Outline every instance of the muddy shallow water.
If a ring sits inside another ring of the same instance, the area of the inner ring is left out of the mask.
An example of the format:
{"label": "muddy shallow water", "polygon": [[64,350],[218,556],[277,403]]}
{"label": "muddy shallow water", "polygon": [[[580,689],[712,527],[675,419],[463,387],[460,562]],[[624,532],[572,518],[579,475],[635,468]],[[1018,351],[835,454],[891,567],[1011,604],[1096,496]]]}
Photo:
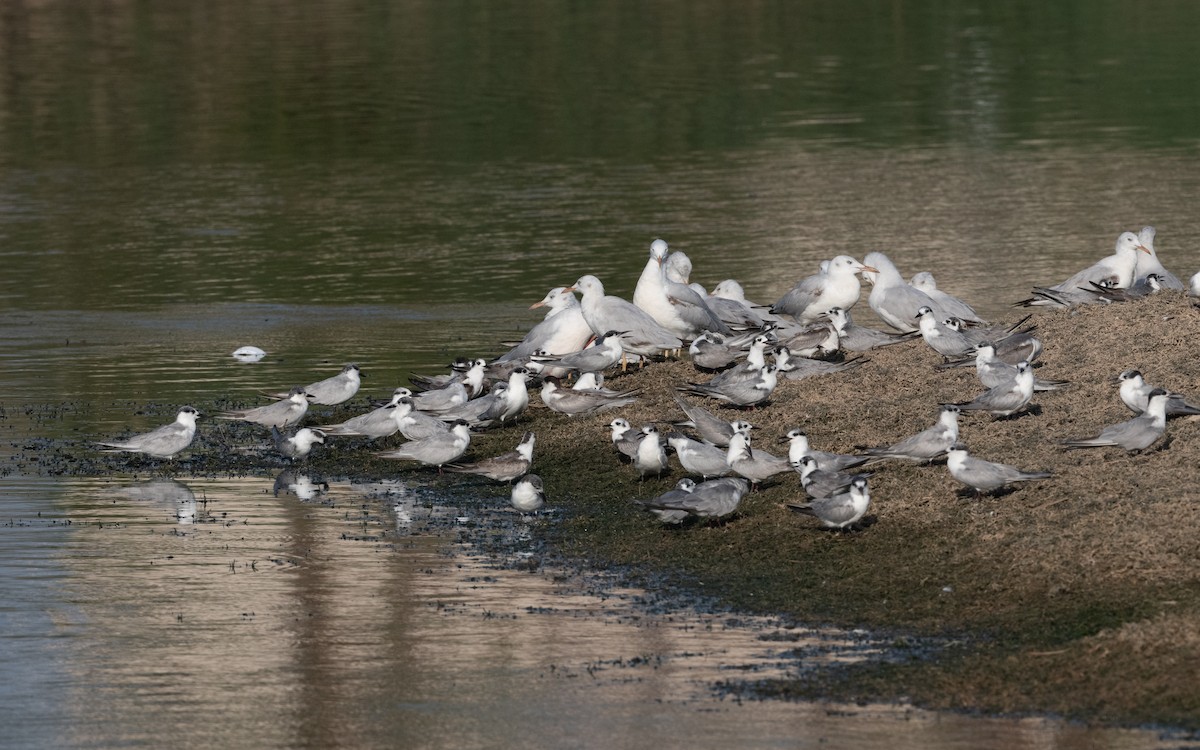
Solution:
{"label": "muddy shallow water", "polygon": [[1172,747],[1155,731],[1096,730],[1047,719],[988,719],[920,711],[904,706],[856,706],[737,700],[721,685],[782,676],[869,659],[896,658],[890,645],[865,633],[803,629],[793,624],[692,608],[622,585],[614,578],[544,568],[534,529],[555,517],[522,518],[488,493],[450,505],[419,484],[326,482],[288,471],[275,478],[236,479],[115,477],[58,481],[12,476],[0,480],[5,512],[0,534],[0,663],[4,677],[0,710],[6,747],[112,747],[169,744],[180,747],[773,747],[831,743],[859,747]]}

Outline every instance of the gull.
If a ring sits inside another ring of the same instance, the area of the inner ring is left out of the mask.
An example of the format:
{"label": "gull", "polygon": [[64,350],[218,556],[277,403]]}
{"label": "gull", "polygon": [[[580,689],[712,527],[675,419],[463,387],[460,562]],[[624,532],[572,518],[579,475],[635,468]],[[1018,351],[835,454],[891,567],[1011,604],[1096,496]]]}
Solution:
{"label": "gull", "polygon": [[790,349],[785,346],[776,347],[775,356],[775,365],[779,372],[788,380],[800,380],[811,377],[836,373],[846,371],[857,368],[869,360],[861,357],[851,358],[838,362],[804,358],[792,358]]}
{"label": "gull", "polygon": [[[409,389],[401,387],[396,389],[390,402],[369,412],[337,424],[323,425],[317,428],[328,436],[361,436],[376,439],[387,437],[399,431],[400,420],[411,412],[412,406]],[[405,405],[401,406],[403,400]]]}
{"label": "gull", "polygon": [[[983,385],[989,389],[1002,386],[1009,386],[1015,383],[1018,372],[1017,366],[1000,360],[996,357],[995,346],[986,341],[975,346],[976,355],[975,364],[977,377]],[[1035,377],[1033,383],[1034,392],[1057,390],[1070,385],[1069,381],[1057,380],[1047,380]]]}
{"label": "gull", "polygon": [[749,428],[734,433],[730,440],[727,452],[727,462],[735,473],[750,480],[754,486],[774,476],[791,470],[787,459],[776,456],[765,451],[752,449]]}
{"label": "gull", "polygon": [[919,328],[922,338],[928,345],[945,358],[959,357],[973,350],[975,345],[969,338],[960,331],[943,323],[939,322],[932,308],[928,306],[922,306],[918,311]]}
{"label": "gull", "polygon": [[523,513],[530,513],[538,511],[544,505],[545,499],[542,479],[537,474],[527,474],[513,485],[510,497],[511,506]]}
{"label": "gull", "polygon": [[869,477],[870,474],[851,475],[839,472],[819,469],[816,459],[810,455],[805,455],[797,462],[790,462],[792,467],[801,477],[801,484],[810,498],[817,499],[829,497],[847,492],[854,480],[858,477]]}
{"label": "gull", "polygon": [[703,441],[715,446],[723,448],[727,447],[734,430],[730,422],[722,419],[700,406],[689,403],[676,393],[674,397],[676,402],[687,418],[686,420],[672,423],[676,426],[694,428]]}
{"label": "gull", "polygon": [[699,475],[704,479],[723,476],[730,472],[732,468],[728,465],[726,451],[709,444],[694,440],[678,432],[672,432],[667,435],[667,442],[675,452],[683,468],[690,473]]}
{"label": "gull", "polygon": [[957,442],[959,432],[958,417],[960,410],[956,404],[943,404],[936,424],[925,430],[890,446],[865,449],[865,453],[875,461],[889,459],[896,459],[928,463],[942,455]]}
{"label": "gull", "polygon": [[220,419],[245,421],[269,427],[286,428],[299,423],[308,411],[309,400],[305,388],[297,386],[291,390],[287,398],[275,402],[271,404],[249,409],[227,411],[217,415]]}
{"label": "gull", "polygon": [[515,449],[474,463],[446,465],[445,469],[450,472],[475,474],[499,481],[512,482],[527,473],[531,465],[536,436],[532,431],[527,431]]}
{"label": "gull", "polygon": [[1127,421],[1106,427],[1095,437],[1066,440],[1063,444],[1067,449],[1076,448],[1118,446],[1131,453],[1147,449],[1164,434],[1166,423],[1166,405],[1170,395],[1164,389],[1156,388],[1150,392],[1148,406],[1141,415]]}
{"label": "gull", "polygon": [[[1120,384],[1119,393],[1122,402],[1132,411],[1136,414],[1142,414],[1147,410],[1150,394],[1155,388],[1146,383],[1141,372],[1131,369],[1122,372],[1116,377]],[[1187,416],[1200,414],[1200,408],[1188,403],[1182,394],[1168,392],[1165,412],[1167,417],[1178,416]]]}
{"label": "gull", "polygon": [[603,285],[598,278],[592,275],[584,275],[569,290],[578,290],[582,293],[581,306],[583,316],[594,333],[600,335],[609,330],[625,331],[622,337],[622,347],[628,353],[644,356],[651,356],[663,351],[678,350],[682,345],[682,340],[664,328],[643,310],[621,298],[605,294]]}
{"label": "gull", "polygon": [[1200,272],[1198,272],[1190,278],[1189,282],[1187,295],[1193,305],[1200,305]]}
{"label": "gull", "polygon": [[587,373],[596,373],[601,372],[619,363],[623,354],[620,336],[626,332],[609,330],[596,339],[594,345],[571,353],[555,356],[535,355],[533,359],[543,366]]}
{"label": "gull", "polygon": [[1044,306],[1065,307],[1097,301],[1089,291],[1093,284],[1120,289],[1129,287],[1133,282],[1140,255],[1150,253],[1140,242],[1138,236],[1130,232],[1123,232],[1117,239],[1114,253],[1104,258],[1060,283],[1050,287],[1034,287],[1033,296],[1016,304],[1020,306]]}
{"label": "gull", "polygon": [[438,466],[440,472],[442,466],[455,461],[465,453],[470,444],[470,429],[466,420],[457,420],[448,431],[437,433],[421,440],[415,440],[404,444],[395,449],[375,454],[383,458],[416,461],[426,465]]}
{"label": "gull", "polygon": [[1047,479],[1053,477],[1052,472],[1028,472],[1007,464],[991,462],[968,455],[967,448],[957,444],[947,452],[947,467],[953,478],[973,489],[977,497],[986,492],[995,492],[1010,483]]}
{"label": "gull", "polygon": [[787,503],[788,507],[799,512],[816,517],[825,528],[837,529],[841,530],[851,528],[863,518],[870,505],[870,497],[868,481],[865,477],[860,476],[853,479],[848,492],[821,499],[814,499],[807,503]]}
{"label": "gull", "polygon": [[1157,276],[1163,289],[1181,290],[1185,288],[1181,280],[1165,268],[1158,257],[1154,245],[1156,231],[1153,226],[1145,226],[1138,232],[1138,241],[1149,257],[1138,256],[1135,277],[1133,286],[1152,275]]}
{"label": "gull", "polygon": [[322,430],[304,427],[289,435],[283,433],[277,427],[271,426],[271,433],[274,444],[277,450],[284,456],[291,459],[302,459],[307,457],[316,443],[325,444],[325,435]]}
{"label": "gull", "polygon": [[934,300],[941,312],[969,323],[983,323],[975,309],[962,300],[939,289],[932,274],[928,272],[921,272],[914,275],[910,281],[911,286],[923,292]]}
{"label": "gull", "polygon": [[[346,364],[338,374],[304,387],[312,403],[323,405],[334,405],[342,403],[350,399],[356,394],[360,387],[362,374],[359,367],[355,364]],[[280,393],[267,394],[272,398],[281,399],[287,398],[291,393]]]}
{"label": "gull", "polygon": [[1017,371],[1013,380],[993,387],[969,402],[957,403],[958,408],[967,411],[986,411],[997,417],[1006,417],[1022,409],[1030,402],[1034,389],[1034,374],[1028,362],[1023,361],[1016,366]]}
{"label": "gull", "polygon": [[684,495],[689,494],[693,491],[696,485],[695,481],[690,478],[681,478],[672,489],[650,500],[634,500],[634,502],[644,507],[655,515],[661,522],[671,524],[679,524],[691,514],[673,504]]}
{"label": "gull", "polygon": [[859,301],[861,286],[858,276],[859,272],[876,272],[872,265],[861,263],[849,256],[841,255],[831,259],[827,270],[801,280],[772,306],[771,313],[789,315],[799,323],[809,323],[817,320],[830,309],[837,307],[848,310]]}
{"label": "gull", "polygon": [[633,465],[639,472],[640,478],[644,479],[647,475],[661,475],[667,468],[667,456],[660,439],[657,427],[653,425],[647,425],[642,428],[643,436],[639,439],[636,451],[632,458]]}
{"label": "gull", "polygon": [[[649,295],[656,299],[651,303],[652,309],[644,308],[665,328],[684,340],[690,340],[703,331],[709,330],[728,335],[730,330],[705,302],[705,295],[688,286],[687,279],[692,267],[691,261],[685,254],[677,252],[667,256],[667,243],[659,238],[651,246],[651,256],[635,291],[634,301],[640,308],[638,291],[642,291],[641,299]],[[658,265],[658,277],[653,279],[652,269],[654,265]]]}
{"label": "gull", "polygon": [[739,407],[748,408],[763,404],[770,398],[777,384],[777,368],[773,365],[765,365],[754,380],[740,380],[722,385],[700,384],[689,383],[676,389],[684,392],[720,400]]}
{"label": "gull", "polygon": [[744,290],[736,280],[726,279],[716,285],[711,293],[706,296],[705,300],[708,305],[726,325],[732,328],[761,328],[765,322],[764,317],[755,311],[745,297]]}
{"label": "gull", "polygon": [[805,432],[798,428],[791,428],[779,442],[787,442],[789,446],[788,459],[791,466],[799,463],[803,457],[810,456],[816,461],[818,469],[831,472],[836,472],[862,465],[871,458],[870,456],[842,454],[813,450]]}
{"label": "gull", "polygon": [[632,433],[632,428],[629,422],[623,418],[615,418],[607,425],[611,430],[611,442],[620,455],[630,460],[636,456],[642,433]]}
{"label": "gull", "polygon": [[141,453],[158,458],[171,458],[188,447],[193,441],[196,431],[196,420],[201,414],[192,406],[184,406],[178,411],[175,421],[148,432],[132,436],[122,441],[102,442],[97,444],[110,449],[104,452],[132,452]]}
{"label": "gull", "polygon": [[886,255],[880,252],[871,252],[863,261],[878,270],[864,272],[864,276],[872,283],[872,289],[868,298],[868,304],[887,325],[903,333],[919,330],[913,323],[922,307],[929,307],[935,311],[939,320],[948,316],[942,313],[940,307],[929,295],[905,282],[898,269]]}
{"label": "gull", "polygon": [[598,390],[566,389],[561,388],[556,378],[549,377],[544,380],[540,395],[544,404],[553,411],[564,414],[570,417],[594,414],[611,409],[623,407],[634,403],[640,390],[634,390],[614,395]]}
{"label": "gull", "polygon": [[[555,287],[540,301],[533,304],[530,309],[549,307],[546,317],[529,331],[515,347],[495,359],[493,363],[515,362],[523,365],[537,350],[554,355],[577,351],[585,346],[593,333],[584,316],[579,303],[574,294],[565,287]],[[560,375],[564,373],[550,373]]]}
{"label": "gull", "polygon": [[[719,518],[734,513],[749,489],[748,483],[743,479],[731,478],[721,478],[707,481],[693,485],[690,491],[683,490],[678,483],[675,489],[680,490],[676,495],[670,492],[642,504],[652,510],[685,512],[687,516],[702,518]],[[678,521],[664,519],[664,522],[677,523]]]}
{"label": "gull", "polygon": [[919,335],[919,331],[911,331],[907,333],[890,333],[854,324],[848,311],[838,307],[828,311],[827,315],[834,326],[838,336],[840,348],[851,352],[860,352],[905,342]]}

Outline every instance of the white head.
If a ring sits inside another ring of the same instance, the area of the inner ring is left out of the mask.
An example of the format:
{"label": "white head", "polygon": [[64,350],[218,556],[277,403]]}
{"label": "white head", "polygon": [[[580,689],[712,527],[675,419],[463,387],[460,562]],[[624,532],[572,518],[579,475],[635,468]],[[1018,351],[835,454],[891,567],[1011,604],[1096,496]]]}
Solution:
{"label": "white head", "polygon": [[689,257],[685,253],[677,251],[671,254],[665,263],[664,269],[666,276],[670,281],[678,283],[687,284],[693,267]]}
{"label": "white head", "polygon": [[657,261],[660,266],[664,263],[668,255],[668,246],[667,242],[661,239],[656,239],[651,243],[650,250],[650,254],[651,258]]}

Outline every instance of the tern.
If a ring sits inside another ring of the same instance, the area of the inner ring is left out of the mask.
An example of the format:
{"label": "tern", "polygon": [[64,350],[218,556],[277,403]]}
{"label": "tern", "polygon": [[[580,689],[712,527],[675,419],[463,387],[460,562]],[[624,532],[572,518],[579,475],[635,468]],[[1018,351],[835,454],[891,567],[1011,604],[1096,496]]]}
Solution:
{"label": "tern", "polygon": [[661,522],[669,524],[679,524],[690,516],[687,510],[681,509],[675,504],[682,496],[693,492],[696,485],[695,481],[690,478],[681,478],[672,489],[650,500],[634,500],[634,502],[652,512]]}
{"label": "tern", "polygon": [[471,464],[451,464],[444,467],[446,471],[479,475],[498,481],[511,482],[526,474],[531,466],[536,436],[532,431],[527,431],[515,449]]}
{"label": "tern", "polygon": [[690,383],[676,389],[682,392],[713,398],[739,407],[750,408],[763,404],[770,398],[778,382],[778,368],[774,365],[765,365],[754,380],[741,380],[723,385],[701,384]]}
{"label": "tern", "polygon": [[920,331],[911,331],[907,333],[891,333],[854,324],[849,312],[839,307],[831,309],[827,314],[834,326],[838,335],[840,349],[851,352],[860,352],[891,345],[902,343],[918,336]]}
{"label": "tern", "polygon": [[673,398],[688,419],[674,422],[674,426],[694,428],[704,442],[723,448],[727,447],[734,430],[731,423],[714,415],[703,407],[689,403],[677,394]]}
{"label": "tern", "polygon": [[[309,396],[311,403],[323,405],[334,405],[342,403],[353,397],[359,389],[363,376],[357,364],[346,364],[337,375],[305,386],[304,390]],[[283,399],[289,396],[291,392],[267,394],[272,398]]]}
{"label": "tern", "polygon": [[791,462],[792,468],[800,474],[801,484],[810,498],[817,499],[829,497],[848,492],[853,481],[858,477],[869,477],[870,473],[866,474],[851,475],[839,472],[819,469],[816,459],[810,455],[805,455],[797,462]]}
{"label": "tern", "polygon": [[769,478],[791,470],[788,460],[763,451],[752,449],[749,429],[736,431],[731,438],[727,452],[727,461],[733,472],[751,481],[752,485],[757,485]]}
{"label": "tern", "polygon": [[859,476],[854,479],[848,492],[821,499],[815,499],[805,503],[787,503],[788,507],[799,512],[816,517],[825,528],[844,530],[853,528],[865,515],[870,505],[870,497],[868,481],[865,477]]}
{"label": "tern", "polygon": [[1011,381],[1003,382],[991,388],[971,401],[957,404],[960,409],[966,411],[986,411],[997,417],[1007,417],[1022,409],[1030,402],[1034,389],[1034,377],[1032,369],[1028,362],[1023,361],[1016,366],[1016,374]]}
{"label": "tern", "polygon": [[667,435],[668,444],[675,452],[683,468],[690,473],[699,475],[705,480],[726,475],[732,470],[728,463],[726,451],[710,444],[694,440],[679,432],[672,432]]}
{"label": "tern", "polygon": [[801,357],[793,357],[789,347],[781,346],[775,349],[775,365],[781,375],[788,380],[798,380],[852,370],[866,363],[869,359],[861,357],[848,358],[839,362],[835,362]]}
{"label": "tern", "polygon": [[545,503],[543,483],[541,477],[535,474],[527,474],[513,485],[510,497],[510,502],[513,507],[523,513],[530,513],[538,511]]}
{"label": "tern", "polygon": [[427,465],[436,466],[440,469],[446,464],[454,462],[465,453],[470,444],[470,428],[466,420],[457,420],[449,430],[420,440],[415,440],[404,444],[395,449],[375,454],[383,458],[415,461]]}
{"label": "tern", "polygon": [[958,440],[959,431],[958,418],[960,410],[956,404],[943,404],[936,425],[890,446],[865,449],[865,453],[875,461],[889,459],[896,459],[928,463],[946,453]]}
{"label": "tern", "polygon": [[581,350],[558,356],[534,355],[533,360],[547,367],[576,371],[583,373],[599,373],[619,363],[623,354],[621,336],[626,332],[609,330],[595,340],[595,345]]}
{"label": "tern", "polygon": [[[675,486],[679,493],[668,492],[642,504],[652,510],[682,512],[689,516],[701,518],[720,518],[734,513],[749,490],[749,485],[745,480],[736,478],[721,478],[693,484],[690,491],[679,488],[685,479]],[[679,522],[667,520],[663,519],[667,522]]]}
{"label": "tern", "polygon": [[294,387],[286,398],[267,405],[249,409],[227,411],[217,415],[219,419],[245,421],[269,427],[286,428],[299,423],[308,411],[309,398],[304,387]]}
{"label": "tern", "polygon": [[367,413],[357,416],[338,424],[323,425],[318,428],[328,436],[363,436],[374,440],[395,434],[400,428],[400,420],[411,412],[412,404],[409,388],[396,388],[390,402]]}
{"label": "tern", "polygon": [[642,427],[642,437],[638,440],[637,449],[632,458],[633,466],[638,470],[640,478],[643,479],[648,475],[660,476],[667,468],[667,456],[660,439],[659,430],[653,425],[647,425]]}
{"label": "tern", "polygon": [[615,418],[608,425],[611,431],[611,441],[620,456],[631,461],[636,455],[638,451],[638,445],[642,436],[641,432],[634,433],[629,422],[623,418]]}
{"label": "tern", "polygon": [[640,391],[634,390],[613,395],[609,392],[597,390],[569,389],[562,389],[556,379],[551,377],[545,379],[540,394],[543,403],[553,411],[564,414],[570,417],[593,414],[612,409],[627,406],[635,402]]}
{"label": "tern", "polygon": [[932,308],[928,306],[922,306],[918,311],[917,319],[920,332],[923,339],[930,347],[947,359],[962,356],[974,350],[975,343],[959,330],[938,320]]}
{"label": "tern", "polygon": [[787,442],[789,446],[788,459],[790,464],[794,465],[800,462],[803,457],[810,456],[815,459],[818,468],[824,471],[836,472],[862,465],[872,457],[865,455],[851,455],[812,450],[807,434],[799,428],[791,428],[779,442]]}
{"label": "tern", "polygon": [[[1116,377],[1120,384],[1119,393],[1122,402],[1132,411],[1136,414],[1143,414],[1148,407],[1149,397],[1155,388],[1145,382],[1142,373],[1137,370],[1130,369],[1122,372]],[[1167,417],[1178,416],[1187,416],[1200,414],[1200,407],[1189,404],[1181,394],[1168,392],[1165,412]]]}
{"label": "tern", "polygon": [[108,448],[107,452],[136,452],[159,458],[171,458],[185,449],[192,443],[196,433],[196,420],[201,414],[192,406],[184,406],[178,412],[174,422],[157,428],[149,432],[132,436],[121,441],[101,442],[97,444]]}
{"label": "tern", "polygon": [[1054,477],[1051,472],[1027,472],[1010,465],[992,462],[970,456],[964,446],[956,445],[947,452],[947,468],[954,479],[972,488],[977,496],[983,493],[993,493],[1012,483],[1046,479]]}
{"label": "tern", "polygon": [[1166,423],[1166,407],[1169,397],[1167,392],[1159,387],[1151,391],[1147,408],[1141,415],[1130,420],[1106,427],[1095,437],[1066,440],[1063,444],[1065,448],[1080,448],[1114,446],[1120,447],[1131,453],[1145,450],[1164,435]]}
{"label": "tern", "polygon": [[271,433],[274,444],[277,450],[284,456],[291,459],[302,459],[307,457],[316,443],[325,444],[325,433],[318,429],[304,427],[290,435],[283,433],[277,427],[271,426]]}
{"label": "tern", "polygon": [[[996,357],[994,344],[985,342],[975,346],[976,355],[975,364],[977,377],[985,387],[990,388],[1014,385],[1019,372],[1016,366],[1003,361]],[[1033,388],[1035,392],[1057,390],[1070,385],[1069,381],[1057,380],[1047,380],[1034,377]]]}

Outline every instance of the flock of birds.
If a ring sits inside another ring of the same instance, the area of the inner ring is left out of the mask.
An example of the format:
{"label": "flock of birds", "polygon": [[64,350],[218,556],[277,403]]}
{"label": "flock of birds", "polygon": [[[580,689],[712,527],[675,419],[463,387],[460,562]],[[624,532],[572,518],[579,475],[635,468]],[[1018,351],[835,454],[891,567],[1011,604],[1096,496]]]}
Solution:
{"label": "flock of birds", "polygon": [[[869,473],[852,471],[890,460],[929,463],[944,456],[950,475],[976,494],[1000,492],[1011,484],[1051,478],[1048,472],[1030,471],[970,455],[959,439],[958,418],[962,411],[986,412],[1001,420],[1025,410],[1036,392],[1065,387],[1065,382],[1036,378],[1033,365],[1043,351],[1031,325],[988,325],[968,303],[939,289],[930,273],[919,273],[907,282],[886,254],[873,251],[860,262],[845,254],[828,260],[769,307],[749,302],[737,281],[723,280],[711,293],[689,281],[693,265],[686,255],[655,239],[631,301],[608,294],[597,277],[584,274],[572,286],[553,289],[532,308],[548,308],[544,319],[510,350],[493,360],[459,360],[446,375],[412,378],[412,387],[396,388],[389,403],[338,424],[299,428],[311,404],[334,405],[349,401],[361,387],[361,371],[352,363],[330,378],[271,396],[277,400],[263,406],[216,415],[267,427],[280,454],[299,460],[328,438],[355,436],[376,440],[399,433],[407,442],[377,455],[510,483],[512,506],[523,512],[535,512],[545,504],[542,480],[530,472],[536,436],[527,431],[514,450],[473,463],[460,463],[470,445],[472,431],[513,424],[530,405],[530,385],[540,381],[540,399],[549,410],[571,417],[620,409],[637,401],[639,390],[616,391],[603,386],[606,373],[688,351],[695,369],[712,377],[678,386],[675,398],[683,416],[665,436],[655,424],[636,430],[621,416],[609,422],[614,449],[642,478],[666,473],[671,451],[689,476],[658,497],[636,501],[665,523],[730,515],[750,489],[778,475],[796,472],[807,498],[787,505],[817,518],[823,528],[860,529],[871,503]],[[779,382],[835,373],[861,365],[858,353],[919,337],[944,358],[943,368],[973,366],[984,390],[971,401],[943,405],[936,424],[896,443],[844,455],[815,450],[799,427],[786,432],[787,456],[776,456],[753,445],[750,422],[726,419],[684,396],[702,398],[745,411],[767,404]],[[1200,272],[1186,286],[1161,265],[1154,248],[1154,227],[1119,235],[1114,253],[1052,287],[1035,287],[1021,307],[1059,307],[1120,302],[1166,289],[1186,289],[1200,299]],[[1120,373],[1120,398],[1136,416],[1092,436],[1064,441],[1064,448],[1116,446],[1132,452],[1148,449],[1163,435],[1169,416],[1200,414],[1184,397],[1149,385],[1137,370]],[[106,449],[170,458],[189,447],[196,434],[197,409],[184,405],[174,422],[144,434],[98,444]],[[861,279],[871,283],[867,304],[891,331],[857,325],[849,313],[862,297]]]}

